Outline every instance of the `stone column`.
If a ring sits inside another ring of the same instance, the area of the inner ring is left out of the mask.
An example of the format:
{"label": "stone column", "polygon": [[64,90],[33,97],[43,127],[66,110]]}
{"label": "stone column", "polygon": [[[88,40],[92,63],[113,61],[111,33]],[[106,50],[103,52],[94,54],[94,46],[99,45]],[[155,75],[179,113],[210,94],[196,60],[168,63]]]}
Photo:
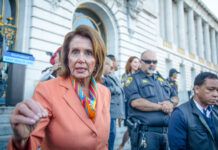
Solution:
{"label": "stone column", "polygon": [[218,64],[218,33],[216,33],[216,45],[217,43],[216,48],[216,56],[217,60],[216,64]]}
{"label": "stone column", "polygon": [[194,27],[195,29],[194,18],[193,10],[190,8],[189,7],[188,14],[188,39],[189,49],[189,53],[191,53],[195,55],[196,55],[196,51],[195,40],[195,31]]}
{"label": "stone column", "polygon": [[211,54],[213,64],[216,64],[217,58],[217,54],[216,49],[217,51],[216,46],[216,36],[215,38],[216,34],[215,36],[215,30],[213,29],[211,29],[211,35],[210,33],[211,37],[210,35],[211,39],[210,37],[211,41],[211,52],[212,56]]}
{"label": "stone column", "polygon": [[165,30],[166,28],[165,33],[167,42],[172,43],[173,43],[173,23],[172,8],[172,0],[166,0],[165,3]]}
{"label": "stone column", "polygon": [[160,34],[162,38],[165,38],[165,32],[164,25],[165,27],[164,23],[165,25],[164,21],[165,21],[164,17],[165,19],[164,14],[164,9],[165,11],[164,6],[164,2],[166,1],[160,0],[162,1],[158,1],[159,5],[159,14],[160,28]]}
{"label": "stone column", "polygon": [[210,42],[209,31],[209,27],[208,23],[205,22],[204,25],[204,40],[205,52],[204,50],[205,54],[204,52],[207,61],[210,62],[211,62],[211,51]]}
{"label": "stone column", "polygon": [[179,0],[177,1],[178,11],[178,42],[179,48],[183,49],[184,51],[185,47],[185,35],[184,20],[184,7],[183,0]]}
{"label": "stone column", "polygon": [[196,19],[197,27],[196,31],[197,29],[196,33],[197,31],[197,48],[199,56],[199,57],[203,59],[204,58],[203,49],[204,48],[203,41],[203,35],[202,24],[202,20],[200,16],[197,16]]}

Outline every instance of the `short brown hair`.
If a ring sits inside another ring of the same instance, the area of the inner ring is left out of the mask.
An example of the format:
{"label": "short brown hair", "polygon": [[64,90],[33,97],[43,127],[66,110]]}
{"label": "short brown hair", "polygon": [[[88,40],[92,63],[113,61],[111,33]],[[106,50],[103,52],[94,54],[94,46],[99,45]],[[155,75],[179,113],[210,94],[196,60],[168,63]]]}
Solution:
{"label": "short brown hair", "polygon": [[[136,59],[141,60],[139,58],[135,56],[131,56],[128,60],[126,64],[125,70],[126,72],[126,74],[130,74],[131,72],[131,68],[132,70],[131,65],[132,61],[136,58]],[[138,70],[140,69],[139,67]]]}
{"label": "short brown hair", "polygon": [[85,37],[90,39],[92,43],[94,55],[94,57],[96,61],[96,65],[94,70],[92,74],[97,82],[101,82],[102,80],[102,76],[104,68],[105,58],[105,45],[100,35],[91,27],[85,25],[81,25],[77,27],[75,31],[70,32],[67,34],[66,34],[63,45],[63,49],[61,55],[61,70],[59,75],[65,78],[69,77],[70,71],[69,67],[68,66],[68,59],[69,49],[69,45],[71,41],[76,35],[81,35],[79,36]]}

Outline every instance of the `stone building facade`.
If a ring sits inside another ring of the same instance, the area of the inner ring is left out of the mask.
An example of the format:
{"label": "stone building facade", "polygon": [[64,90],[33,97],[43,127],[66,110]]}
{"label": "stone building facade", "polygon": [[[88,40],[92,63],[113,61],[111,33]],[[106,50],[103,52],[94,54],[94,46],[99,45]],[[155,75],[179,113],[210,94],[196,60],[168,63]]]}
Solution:
{"label": "stone building facade", "polygon": [[[201,0],[2,0],[0,3],[0,28],[2,32],[8,25],[15,30],[11,40],[13,44],[12,50],[19,52],[30,54],[35,58],[34,65],[28,65],[26,66],[14,64],[1,63],[1,70],[8,70],[8,84],[5,96],[10,106],[10,101],[15,101],[12,105],[22,100],[32,96],[34,89],[40,78],[42,70],[50,65],[49,62],[50,57],[48,53],[54,53],[56,49],[62,45],[65,34],[71,31],[81,24],[87,24],[95,28],[102,36],[105,42],[108,54],[113,54],[118,58],[120,65],[117,75],[121,76],[124,72],[127,59],[131,56],[139,56],[145,50],[153,50],[157,53],[158,61],[158,71],[167,78],[169,69],[174,68],[181,72],[178,78],[180,103],[188,100],[187,91],[192,89],[193,81],[196,75],[203,71],[209,71],[218,74],[218,20],[202,2]],[[3,52],[9,50],[3,46],[7,36],[1,32],[0,37],[0,48],[1,52],[0,56],[3,56]]]}
{"label": "stone building facade", "polygon": [[[19,67],[22,72],[22,76],[16,75],[16,67],[12,68],[9,75],[13,81],[19,78],[22,83],[21,90],[18,94],[23,94],[22,99],[31,97],[35,87],[39,80],[42,70],[46,67],[50,65],[48,52],[54,52],[58,47],[62,45],[65,34],[74,29],[79,25],[84,23],[93,26],[102,36],[106,44],[108,54],[114,54],[118,59],[120,64],[120,68],[118,72],[120,76],[124,71],[125,64],[129,56],[136,56],[140,57],[141,52],[148,49],[156,51],[158,58],[158,70],[164,77],[168,77],[168,70],[173,67],[180,71],[179,81],[179,91],[182,102],[186,100],[187,91],[192,89],[192,85],[195,75],[202,71],[209,71],[217,73],[218,41],[218,20],[200,0],[109,0],[34,0],[30,1],[26,0],[3,0],[4,5],[11,5],[11,10],[14,6],[17,9],[11,11],[15,12],[16,21],[13,22],[16,27],[16,32],[14,48],[15,51],[31,54],[35,57],[34,65],[30,65],[23,67]],[[14,85],[11,82],[9,88]],[[6,19],[2,19],[3,24]],[[5,11],[5,18],[7,13]]]}

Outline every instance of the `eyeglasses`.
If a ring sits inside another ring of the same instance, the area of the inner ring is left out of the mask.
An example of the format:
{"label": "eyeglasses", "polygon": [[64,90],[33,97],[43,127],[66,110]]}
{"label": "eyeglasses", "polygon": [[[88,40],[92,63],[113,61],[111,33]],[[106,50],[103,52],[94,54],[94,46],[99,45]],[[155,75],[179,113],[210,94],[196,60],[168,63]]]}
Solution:
{"label": "eyeglasses", "polygon": [[141,59],[144,63],[149,64],[154,63],[152,64],[157,64],[158,61],[156,60],[145,60]]}

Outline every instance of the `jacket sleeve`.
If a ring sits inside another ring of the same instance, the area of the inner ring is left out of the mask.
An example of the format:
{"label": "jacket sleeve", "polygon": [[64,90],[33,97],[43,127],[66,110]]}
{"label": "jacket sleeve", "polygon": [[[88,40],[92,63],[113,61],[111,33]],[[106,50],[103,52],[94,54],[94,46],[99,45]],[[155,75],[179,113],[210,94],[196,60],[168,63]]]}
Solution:
{"label": "jacket sleeve", "polygon": [[105,82],[105,86],[110,90],[111,95],[115,95],[116,94],[121,93],[121,91],[119,87],[117,87],[113,80],[109,77],[106,77],[105,80],[106,84]]}
{"label": "jacket sleeve", "polygon": [[[52,118],[52,104],[49,100],[49,96],[48,91],[49,88],[46,88],[46,83],[39,83],[36,88],[34,94],[33,99],[39,102],[42,106],[43,107],[48,111],[48,117],[44,118],[41,119],[38,125],[33,131],[30,135],[28,142],[27,150],[32,150],[36,149],[41,146],[42,141],[45,136],[45,130],[49,123],[51,118]],[[12,141],[12,137],[9,141],[8,145],[7,150],[15,150],[15,148]]]}
{"label": "jacket sleeve", "polygon": [[125,96],[128,102],[129,103],[130,103],[134,100],[141,98],[142,98],[142,97],[139,92],[137,82],[136,84],[136,80],[135,77],[131,77],[133,76],[129,77],[128,77],[125,82],[124,90]]}
{"label": "jacket sleeve", "polygon": [[180,109],[176,108],[172,114],[170,118],[169,124],[168,127],[168,138],[169,142],[170,150],[186,150],[187,133],[185,120],[183,112]]}

